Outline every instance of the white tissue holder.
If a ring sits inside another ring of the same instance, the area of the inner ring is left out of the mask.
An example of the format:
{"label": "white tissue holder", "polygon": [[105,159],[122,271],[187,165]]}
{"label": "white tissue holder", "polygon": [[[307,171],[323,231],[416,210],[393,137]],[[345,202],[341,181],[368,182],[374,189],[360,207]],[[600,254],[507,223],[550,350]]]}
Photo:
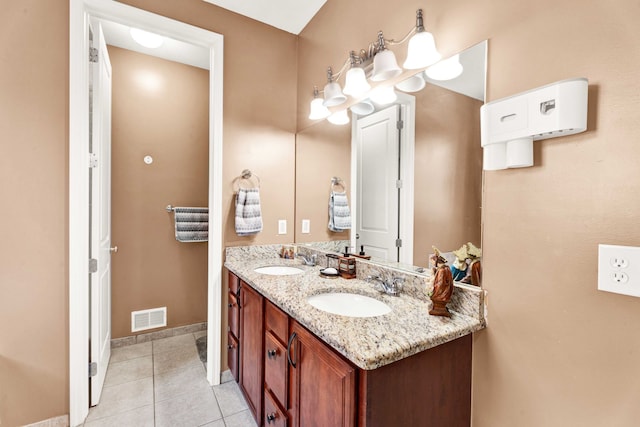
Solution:
{"label": "white tissue holder", "polygon": [[575,78],[557,82],[485,104],[481,108],[481,145],[483,149],[483,170],[495,170],[533,166],[533,141],[580,133],[587,129],[588,80],[584,78]]}

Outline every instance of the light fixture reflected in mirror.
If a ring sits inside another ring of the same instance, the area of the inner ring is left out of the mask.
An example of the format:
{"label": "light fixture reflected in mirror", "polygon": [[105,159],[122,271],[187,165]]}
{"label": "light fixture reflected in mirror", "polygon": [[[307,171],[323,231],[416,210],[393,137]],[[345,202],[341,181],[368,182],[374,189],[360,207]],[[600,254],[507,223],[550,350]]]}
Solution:
{"label": "light fixture reflected in mirror", "polygon": [[349,117],[347,113],[347,110],[340,110],[328,116],[327,120],[331,123],[337,125],[344,125],[349,123],[350,121]]}
{"label": "light fixture reflected in mirror", "polygon": [[333,81],[332,69],[328,66],[327,73],[327,78],[328,82],[324,88],[324,98],[323,105],[326,107],[333,107],[341,104],[345,102],[347,98],[343,93],[341,88],[338,83]]}
{"label": "light fixture reflected in mirror", "polygon": [[399,90],[406,92],[416,92],[421,90],[425,87],[426,83],[421,73],[420,73],[406,79],[403,81],[396,84],[395,87]]}
{"label": "light fixture reflected in mirror", "polygon": [[379,50],[375,55],[373,59],[373,70],[371,78],[372,81],[383,81],[397,76],[403,71],[398,65],[394,53],[386,48],[382,30],[378,34],[378,46]]}
{"label": "light fixture reflected in mirror", "polygon": [[146,31],[136,28],[131,28],[130,33],[131,37],[139,44],[144,47],[153,49],[158,48],[164,43],[164,38],[157,34]]}
{"label": "light fixture reflected in mirror", "polygon": [[351,68],[346,72],[344,94],[357,98],[365,94],[371,87],[367,81],[364,69],[357,65],[358,60],[354,51],[351,51],[350,56]]}
{"label": "light fixture reflected in mirror", "polygon": [[350,109],[352,112],[360,116],[365,116],[370,114],[374,112],[375,108],[373,104],[368,100],[364,100],[351,106]]}
{"label": "light fixture reflected in mirror", "polygon": [[431,79],[440,81],[451,80],[461,75],[463,71],[463,67],[459,59],[459,54],[456,54],[429,67],[425,72],[426,76]]}
{"label": "light fixture reflected in mirror", "polygon": [[382,106],[390,104],[397,100],[397,94],[396,94],[393,86],[381,86],[373,89],[370,95],[370,99],[375,103]]}

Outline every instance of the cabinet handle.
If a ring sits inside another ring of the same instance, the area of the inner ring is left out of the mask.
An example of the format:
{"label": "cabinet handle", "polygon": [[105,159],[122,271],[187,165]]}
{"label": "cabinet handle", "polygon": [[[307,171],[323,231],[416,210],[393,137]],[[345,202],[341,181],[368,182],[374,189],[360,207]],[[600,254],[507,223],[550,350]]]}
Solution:
{"label": "cabinet handle", "polygon": [[235,304],[229,303],[228,306],[230,308],[232,308],[234,305]]}
{"label": "cabinet handle", "polygon": [[228,349],[234,349],[235,347],[231,344],[229,344],[228,347]]}
{"label": "cabinet handle", "polygon": [[267,355],[269,359],[276,358],[277,356],[277,350],[275,349],[268,349],[267,351]]}
{"label": "cabinet handle", "polygon": [[290,337],[288,341],[287,350],[287,359],[289,364],[294,368],[296,368],[296,363],[292,360],[291,355],[291,349],[293,340],[297,337],[297,333],[293,332]]}
{"label": "cabinet handle", "polygon": [[273,422],[275,422],[276,416],[276,414],[275,413],[271,413],[266,416],[267,423],[269,424]]}
{"label": "cabinet handle", "polygon": [[239,285],[237,290],[236,295],[237,304],[239,309],[241,308],[240,301],[240,297],[241,285]]}

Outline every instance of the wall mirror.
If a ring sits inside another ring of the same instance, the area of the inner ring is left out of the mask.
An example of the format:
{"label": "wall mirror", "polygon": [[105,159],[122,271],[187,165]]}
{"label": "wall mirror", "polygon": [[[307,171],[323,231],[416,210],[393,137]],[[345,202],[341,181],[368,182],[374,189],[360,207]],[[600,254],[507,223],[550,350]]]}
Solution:
{"label": "wall mirror", "polygon": [[[434,246],[447,253],[470,241],[480,247],[482,186],[482,152],[480,144],[480,108],[485,98],[487,40],[462,51],[458,56],[463,71],[458,77],[447,80],[438,80],[420,72],[426,83],[421,90],[404,93],[398,90],[398,100],[390,105],[376,105],[376,112],[366,116],[352,115],[352,125],[336,126],[323,121],[300,132],[297,136],[296,183],[296,243],[336,240],[347,241],[357,253],[364,245],[364,252],[372,256],[371,261],[415,272],[428,266],[428,257]],[[335,233],[327,230],[327,202],[314,202],[305,198],[309,188],[319,188],[317,195],[325,185],[328,198],[330,177],[342,174],[348,187],[354,222],[351,232]],[[396,125],[385,124],[384,114],[391,118],[400,113],[406,127],[401,137],[413,140],[397,142],[399,154],[386,155],[384,130]],[[298,226],[301,220],[314,217],[311,233],[303,233]],[[382,248],[378,236],[383,230],[387,248]],[[398,175],[400,190],[395,189],[394,173]],[[384,165],[397,163],[398,167],[389,169]],[[401,246],[395,247],[396,239]]]}

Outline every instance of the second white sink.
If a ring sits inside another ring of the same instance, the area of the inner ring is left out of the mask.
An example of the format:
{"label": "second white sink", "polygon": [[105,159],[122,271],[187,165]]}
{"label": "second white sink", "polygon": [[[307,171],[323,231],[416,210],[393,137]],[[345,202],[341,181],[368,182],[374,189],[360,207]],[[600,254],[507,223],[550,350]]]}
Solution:
{"label": "second white sink", "polygon": [[314,295],[306,299],[314,307],[329,313],[352,317],[373,317],[382,315],[392,312],[391,308],[385,303],[373,298],[362,295],[350,293],[323,293],[325,294]]}
{"label": "second white sink", "polygon": [[254,271],[261,274],[272,275],[292,275],[299,274],[304,272],[304,270],[296,267],[290,266],[283,266],[275,265],[273,266],[265,266],[257,268]]}

